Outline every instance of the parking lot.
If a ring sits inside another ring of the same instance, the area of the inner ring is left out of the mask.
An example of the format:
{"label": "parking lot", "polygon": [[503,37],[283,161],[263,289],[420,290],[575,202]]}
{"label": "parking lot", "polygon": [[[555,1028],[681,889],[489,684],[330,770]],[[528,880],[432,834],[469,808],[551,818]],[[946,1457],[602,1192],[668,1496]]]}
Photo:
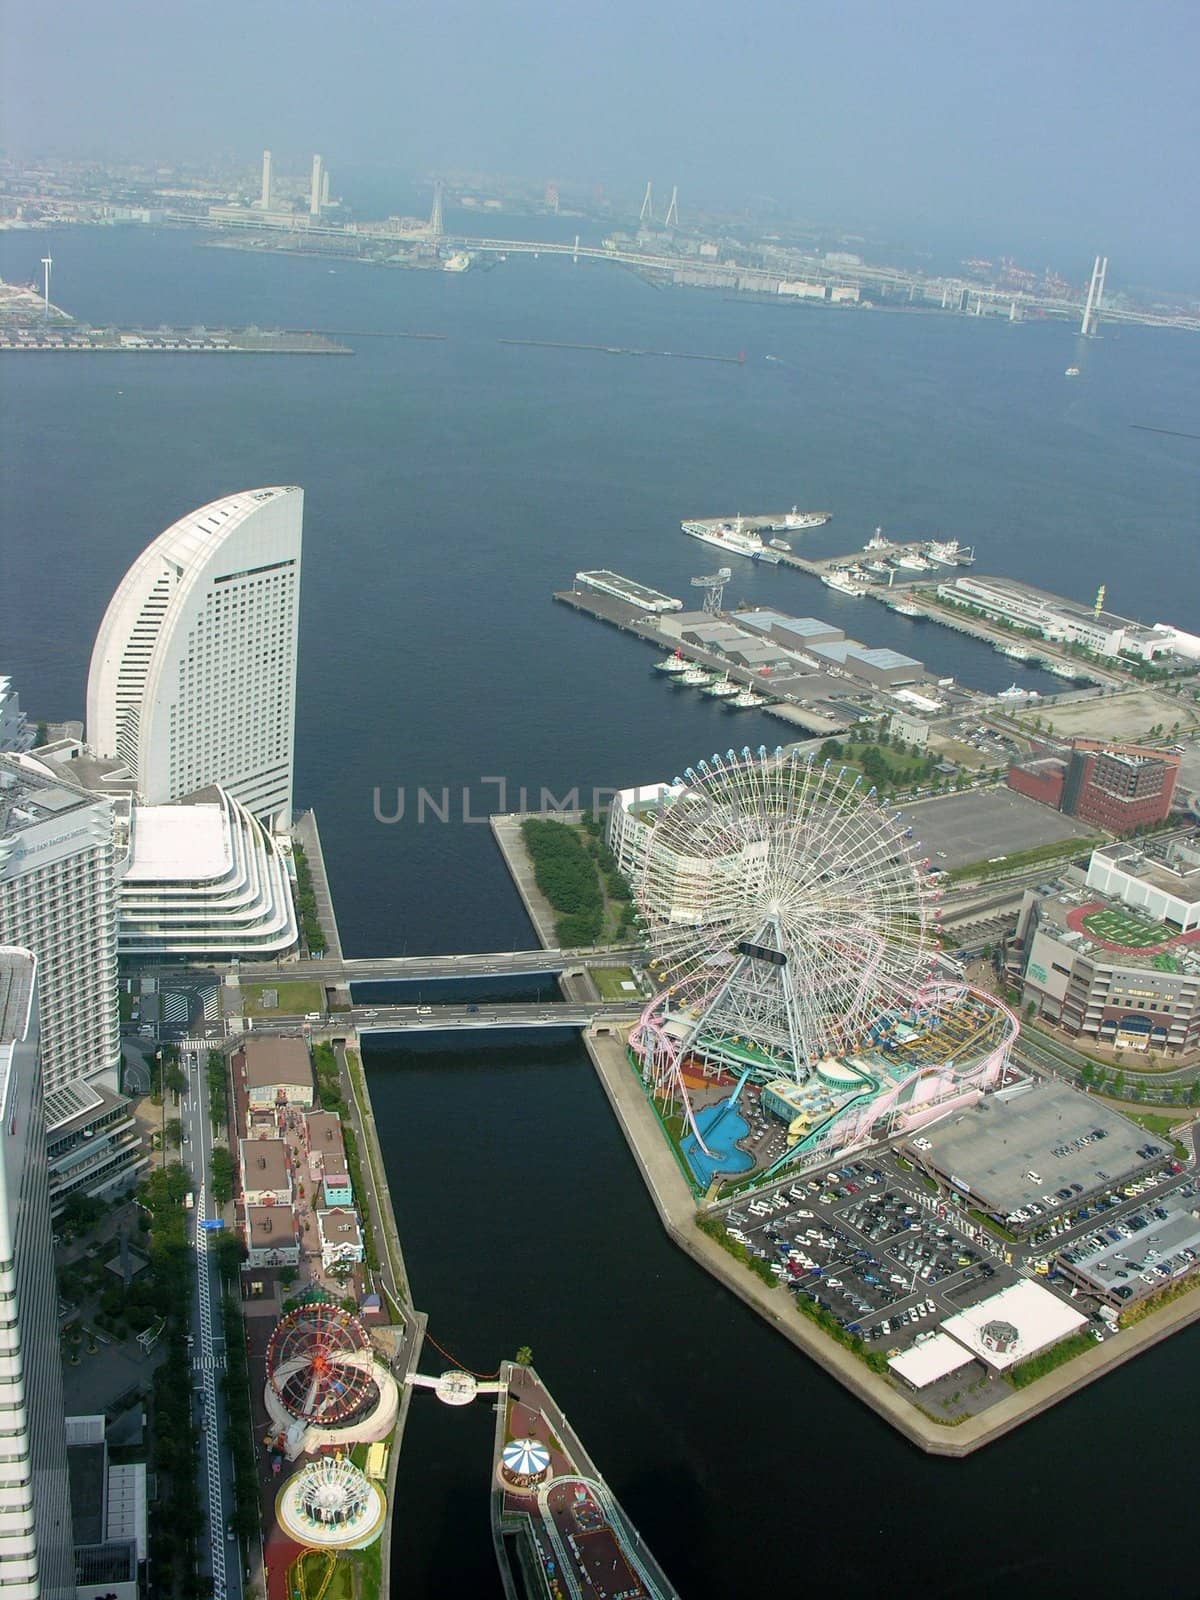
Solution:
{"label": "parking lot", "polygon": [[1094,830],[1007,788],[982,790],[916,801],[900,808],[904,827],[912,827],[936,869],[948,870],[1073,837],[1085,838],[1094,834]]}
{"label": "parking lot", "polygon": [[987,1236],[968,1238],[938,1201],[922,1190],[914,1175],[898,1167],[890,1154],[880,1153],[735,1204],[722,1218],[732,1238],[770,1264],[777,1277],[833,1314],[844,1328],[886,1351],[907,1347],[920,1333],[934,1331],[941,1320],[1010,1282],[1016,1274],[995,1259],[1003,1253]]}

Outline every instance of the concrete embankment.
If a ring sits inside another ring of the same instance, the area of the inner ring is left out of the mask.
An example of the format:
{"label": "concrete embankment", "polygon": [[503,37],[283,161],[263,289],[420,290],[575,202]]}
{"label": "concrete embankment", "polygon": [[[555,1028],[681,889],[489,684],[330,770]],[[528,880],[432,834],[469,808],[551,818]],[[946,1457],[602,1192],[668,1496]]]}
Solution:
{"label": "concrete embankment", "polygon": [[326,955],[340,962],[343,956],[332,896],[325,864],[315,811],[310,810],[297,817],[291,829],[292,838],[301,845],[311,874],[318,915],[326,941]]}
{"label": "concrete embankment", "polygon": [[768,1287],[695,1226],[696,1204],[628,1060],[622,1037],[589,1029],[583,1039],[667,1234],[694,1260],[913,1443],[928,1454],[964,1458],[1072,1395],[1098,1378],[1200,1318],[1200,1288],[1076,1358],[1040,1380],[957,1425],[943,1425],[926,1416],[885,1378],[875,1373],[801,1316],[782,1287]]}

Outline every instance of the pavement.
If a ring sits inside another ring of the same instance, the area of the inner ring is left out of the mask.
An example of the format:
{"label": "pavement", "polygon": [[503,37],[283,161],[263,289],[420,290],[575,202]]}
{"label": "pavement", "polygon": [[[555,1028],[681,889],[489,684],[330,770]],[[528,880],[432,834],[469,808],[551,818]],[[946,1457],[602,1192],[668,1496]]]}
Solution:
{"label": "pavement", "polygon": [[1022,1391],[1011,1393],[980,1414],[950,1428],[924,1415],[905,1395],[805,1319],[781,1286],[768,1286],[695,1226],[696,1205],[627,1057],[623,1037],[591,1030],[584,1037],[586,1047],[666,1231],[679,1246],[739,1298],[918,1447],[931,1454],[961,1458],[999,1438],[1185,1326],[1200,1320],[1200,1287],[1079,1356]]}
{"label": "pavement", "polygon": [[945,871],[1063,840],[1094,838],[1097,830],[1004,787],[984,789],[909,802],[898,808],[904,828],[911,826],[932,866]]}
{"label": "pavement", "polygon": [[225,1366],[221,1278],[208,1258],[209,1233],[200,1227],[202,1220],[219,1218],[208,1190],[208,1168],[213,1143],[204,1060],[199,1052],[181,1052],[181,1065],[188,1076],[188,1090],[180,1100],[179,1114],[184,1128],[184,1143],[180,1155],[191,1176],[195,1205],[190,1214],[189,1235],[196,1255],[191,1313],[194,1385],[200,1392],[197,1416],[202,1428],[199,1488],[201,1506],[208,1528],[208,1539],[200,1538],[202,1575],[212,1579],[214,1600],[240,1600],[244,1592],[241,1545],[225,1537],[234,1507],[234,1479],[231,1448],[228,1442],[229,1419],[219,1377]]}

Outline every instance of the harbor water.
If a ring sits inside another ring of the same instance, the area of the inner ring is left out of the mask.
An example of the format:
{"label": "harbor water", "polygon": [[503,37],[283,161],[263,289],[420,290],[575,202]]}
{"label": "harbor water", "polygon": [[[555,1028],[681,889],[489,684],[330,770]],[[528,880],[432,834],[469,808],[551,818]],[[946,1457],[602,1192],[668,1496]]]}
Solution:
{"label": "harbor water", "polygon": [[[232,325],[336,330],[356,352],[349,358],[6,356],[0,578],[7,598],[0,662],[37,718],[81,717],[90,643],[109,596],[133,557],[176,516],[228,491],[272,482],[306,487],[296,800],[317,808],[345,951],[352,954],[528,948],[533,936],[485,821],[488,812],[652,781],[732,745],[780,742],[784,725],[751,711],[734,713],[652,672],[652,650],[549,600],[581,568],[607,567],[685,599],[712,554],[678,532],[681,518],[810,506],[834,510],[829,526],[793,541],[802,555],[860,549],[878,524],[893,538],[946,537],[976,546],[978,572],[1011,575],[1090,602],[1103,581],[1111,609],[1146,620],[1200,625],[1200,570],[1195,561],[1200,462],[1195,441],[1139,429],[1193,430],[1200,410],[1200,342],[1178,333],[1134,329],[1082,346],[1067,327],[764,306],[652,288],[625,272],[542,257],[455,276],[204,248],[197,235],[112,229],[0,235],[0,276],[29,280],[52,253],[58,303],[98,325]],[[1142,1540],[1095,1539],[1094,1508],[1117,1489],[1125,1528],[1187,1526],[1196,1331],[1186,1333],[966,1463],[925,1460],[668,1245],[581,1048],[571,1037],[369,1049],[371,1087],[413,1286],[435,1336],[459,1361],[485,1372],[523,1344],[687,1600],[718,1600],[833,1581],[842,1595],[1128,1594],[1145,1576]],[[400,1473],[395,1533],[396,1594],[496,1593],[486,1516],[491,1414],[450,1412],[425,1395],[415,1402]],[[891,645],[976,688],[1056,685],[974,640],[838,595],[804,575],[739,561],[726,598],[826,617],[870,645]],[[501,337],[738,356],[732,365],[500,344]],[[441,341],[353,337],[353,331],[445,333]],[[1152,1453],[1155,1471],[1128,1474],[1130,1451]]]}

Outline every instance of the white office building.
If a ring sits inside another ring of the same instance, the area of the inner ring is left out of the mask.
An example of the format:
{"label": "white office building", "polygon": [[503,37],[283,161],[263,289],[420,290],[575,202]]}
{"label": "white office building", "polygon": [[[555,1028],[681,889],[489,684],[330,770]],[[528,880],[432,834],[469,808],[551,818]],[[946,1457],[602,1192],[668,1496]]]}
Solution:
{"label": "white office building", "polygon": [[269,487],[232,495],[191,512],[167,529],[135,560],[109,604],[94,645],[87,691],[87,739],[94,756],[125,761],[145,802],[161,805],[217,783],[256,816],[277,829],[289,823],[292,809],[294,720],[303,507],[303,491],[296,487]]}
{"label": "white office building", "polygon": [[31,755],[0,755],[0,943],[31,949],[38,960],[42,1023],[41,1062],[47,1094],[77,1078],[91,1078],[119,1065],[120,1045],[117,982],[117,925],[112,800],[75,787]]}
{"label": "white office building", "polygon": [[72,1519],[43,1118],[42,1077],[38,1059],[37,964],[28,950],[0,946],[0,1109],[4,1131],[0,1141],[0,1593],[40,1600],[75,1600],[75,1582]]}

